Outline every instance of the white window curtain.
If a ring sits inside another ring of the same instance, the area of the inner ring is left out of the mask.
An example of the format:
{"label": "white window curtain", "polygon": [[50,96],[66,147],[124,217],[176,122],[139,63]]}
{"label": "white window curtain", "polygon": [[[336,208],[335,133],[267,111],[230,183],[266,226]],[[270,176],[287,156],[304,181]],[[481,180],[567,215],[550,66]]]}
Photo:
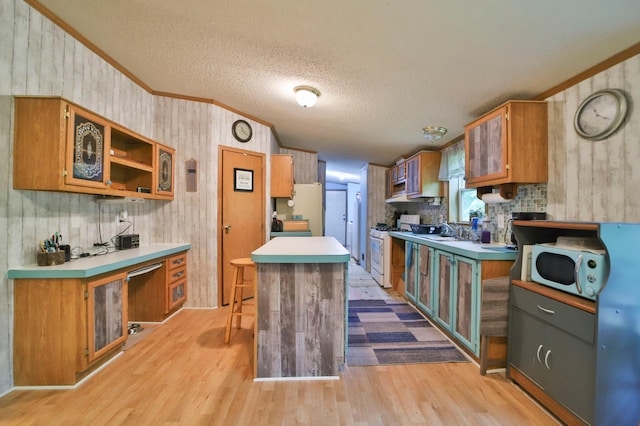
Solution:
{"label": "white window curtain", "polygon": [[446,148],[442,151],[442,155],[438,179],[441,181],[449,181],[454,178],[464,176],[465,172],[465,148],[464,139],[451,146]]}

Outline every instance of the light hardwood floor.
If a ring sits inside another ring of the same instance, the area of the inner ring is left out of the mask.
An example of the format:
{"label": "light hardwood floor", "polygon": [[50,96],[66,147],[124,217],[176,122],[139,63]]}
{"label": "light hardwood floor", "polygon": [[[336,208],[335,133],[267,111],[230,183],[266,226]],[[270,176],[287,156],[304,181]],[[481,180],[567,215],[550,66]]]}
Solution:
{"label": "light hardwood floor", "polygon": [[502,425],[527,424],[534,425],[557,424],[554,420],[500,374],[479,375],[479,369],[472,363],[406,365],[379,367],[345,367],[339,380],[303,381],[253,382],[253,353],[252,318],[245,318],[241,331],[234,330],[229,346],[222,343],[228,306],[217,310],[182,310],[77,388],[72,390],[16,390],[0,399],[0,424],[23,425],[167,425],[272,425],[276,424],[357,425]]}

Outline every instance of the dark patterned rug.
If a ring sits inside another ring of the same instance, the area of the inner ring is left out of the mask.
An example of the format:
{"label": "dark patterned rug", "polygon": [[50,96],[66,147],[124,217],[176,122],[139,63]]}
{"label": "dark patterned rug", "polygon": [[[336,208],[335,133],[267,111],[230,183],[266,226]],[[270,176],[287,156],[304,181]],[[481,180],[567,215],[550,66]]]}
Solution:
{"label": "dark patterned rug", "polygon": [[431,325],[428,321],[409,304],[393,300],[349,300],[348,319],[348,340],[347,365],[353,366],[428,363],[459,362],[470,362],[437,328]]}

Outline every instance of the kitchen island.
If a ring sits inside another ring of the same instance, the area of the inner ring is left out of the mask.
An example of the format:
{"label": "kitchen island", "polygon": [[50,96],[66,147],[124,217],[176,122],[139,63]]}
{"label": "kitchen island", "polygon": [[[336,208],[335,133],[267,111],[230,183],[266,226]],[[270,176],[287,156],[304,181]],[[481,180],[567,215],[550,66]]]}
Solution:
{"label": "kitchen island", "polygon": [[350,253],[334,237],[276,237],[253,252],[251,258],[256,264],[257,286],[257,307],[254,369],[256,379],[298,378],[321,377],[336,378],[345,359],[347,315],[347,270]]}

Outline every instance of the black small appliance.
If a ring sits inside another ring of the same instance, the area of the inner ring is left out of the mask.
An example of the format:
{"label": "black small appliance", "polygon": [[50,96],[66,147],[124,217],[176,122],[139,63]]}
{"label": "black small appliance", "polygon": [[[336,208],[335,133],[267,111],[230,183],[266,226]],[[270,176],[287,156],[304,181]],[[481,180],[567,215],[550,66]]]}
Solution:
{"label": "black small appliance", "polygon": [[129,234],[125,235],[120,235],[116,237],[115,244],[118,250],[130,249],[139,247],[139,234]]}

